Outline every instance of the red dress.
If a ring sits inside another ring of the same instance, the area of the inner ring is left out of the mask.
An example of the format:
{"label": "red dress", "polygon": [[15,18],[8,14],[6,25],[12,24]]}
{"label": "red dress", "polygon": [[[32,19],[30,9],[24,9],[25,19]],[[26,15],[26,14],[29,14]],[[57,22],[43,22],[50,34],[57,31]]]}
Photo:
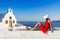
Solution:
{"label": "red dress", "polygon": [[46,20],[45,25],[41,24],[40,26],[40,30],[44,33],[46,33],[48,30],[50,26],[50,22],[49,24],[48,20]]}

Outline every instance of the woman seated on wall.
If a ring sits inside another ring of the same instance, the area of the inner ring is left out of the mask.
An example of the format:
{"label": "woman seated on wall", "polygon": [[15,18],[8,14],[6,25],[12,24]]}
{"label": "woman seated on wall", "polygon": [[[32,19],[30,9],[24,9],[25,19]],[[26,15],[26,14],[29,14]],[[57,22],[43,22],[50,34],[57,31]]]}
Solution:
{"label": "woman seated on wall", "polygon": [[[50,29],[52,33],[52,28],[50,18],[49,20],[48,15],[45,15],[44,18],[46,19],[45,24],[44,26],[41,22],[38,21],[36,25],[35,24],[34,28],[26,28],[29,30],[40,30],[44,33],[46,33],[50,27]],[[35,27],[40,26],[39,29]]]}

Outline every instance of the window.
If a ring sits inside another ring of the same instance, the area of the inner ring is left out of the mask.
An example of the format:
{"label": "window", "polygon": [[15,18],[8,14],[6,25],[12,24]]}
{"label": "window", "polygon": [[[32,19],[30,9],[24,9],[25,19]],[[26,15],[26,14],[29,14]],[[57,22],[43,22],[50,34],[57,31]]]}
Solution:
{"label": "window", "polygon": [[15,23],[15,21],[12,22]]}
{"label": "window", "polygon": [[12,19],[12,17],[9,18]]}
{"label": "window", "polygon": [[11,13],[11,10],[10,11]]}
{"label": "window", "polygon": [[5,23],[8,24],[8,21],[6,19]]}

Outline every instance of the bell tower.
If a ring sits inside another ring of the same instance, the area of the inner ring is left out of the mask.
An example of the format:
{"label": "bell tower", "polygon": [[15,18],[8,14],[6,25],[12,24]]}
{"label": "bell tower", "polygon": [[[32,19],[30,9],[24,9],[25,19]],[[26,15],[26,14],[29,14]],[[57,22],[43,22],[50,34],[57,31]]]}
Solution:
{"label": "bell tower", "polygon": [[8,10],[8,13],[13,13],[13,11],[10,7]]}

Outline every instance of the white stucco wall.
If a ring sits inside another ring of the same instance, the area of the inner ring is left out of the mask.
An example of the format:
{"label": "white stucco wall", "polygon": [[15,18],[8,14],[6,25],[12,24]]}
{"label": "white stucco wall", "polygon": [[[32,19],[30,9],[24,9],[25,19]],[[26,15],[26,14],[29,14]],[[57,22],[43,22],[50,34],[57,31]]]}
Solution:
{"label": "white stucco wall", "polygon": [[8,30],[8,26],[5,24],[1,22],[0,23],[0,31],[7,30]]}
{"label": "white stucco wall", "polygon": [[40,31],[0,31],[0,39],[60,39],[60,31],[54,31],[52,34],[49,30],[48,33],[49,34],[44,34]]}
{"label": "white stucco wall", "polygon": [[16,18],[13,13],[14,12],[10,12],[8,8],[8,13],[6,13],[6,14],[2,20],[2,21],[5,25],[5,20],[8,20],[8,24],[6,24],[8,27],[9,21],[9,17],[11,16],[12,17],[12,21],[13,21],[14,19],[15,23],[12,22],[13,25],[14,26],[15,25],[17,21],[16,20]]}
{"label": "white stucco wall", "polygon": [[[12,26],[15,26],[17,22],[16,19],[16,18],[13,13],[13,11],[10,7],[2,20],[2,22],[0,22],[0,30],[8,30],[9,28],[9,18],[12,17],[12,22]],[[6,19],[8,22],[8,24],[5,23]],[[13,22],[14,20],[15,22],[14,24]]]}

